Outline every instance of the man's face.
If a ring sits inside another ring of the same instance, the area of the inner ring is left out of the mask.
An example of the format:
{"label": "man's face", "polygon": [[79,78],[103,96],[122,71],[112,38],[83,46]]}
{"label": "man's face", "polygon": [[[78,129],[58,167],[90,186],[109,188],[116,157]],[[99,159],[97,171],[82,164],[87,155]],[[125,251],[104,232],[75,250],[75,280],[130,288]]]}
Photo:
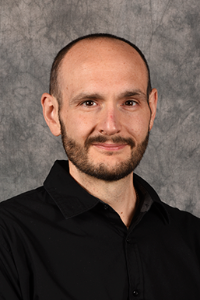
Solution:
{"label": "man's face", "polygon": [[111,181],[120,179],[131,173],[139,163],[147,147],[149,132],[152,126],[151,121],[151,114],[146,95],[147,87],[147,71],[144,63],[138,53],[130,46],[120,41],[104,39],[99,39],[90,41],[86,40],[80,42],[71,49],[63,60],[59,76],[60,87],[62,92],[62,105],[59,114],[63,144],[69,160],[69,167],[73,164],[76,168],[82,172],[100,179]]}

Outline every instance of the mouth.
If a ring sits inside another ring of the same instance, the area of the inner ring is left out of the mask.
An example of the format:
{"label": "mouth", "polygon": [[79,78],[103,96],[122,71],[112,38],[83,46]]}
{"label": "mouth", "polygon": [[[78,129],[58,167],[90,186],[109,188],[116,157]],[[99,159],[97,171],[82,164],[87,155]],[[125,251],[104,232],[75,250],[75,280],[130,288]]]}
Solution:
{"label": "mouth", "polygon": [[122,149],[128,145],[126,144],[117,144],[111,143],[113,144],[105,143],[95,143],[92,145],[96,147],[96,148],[108,151],[118,151]]}

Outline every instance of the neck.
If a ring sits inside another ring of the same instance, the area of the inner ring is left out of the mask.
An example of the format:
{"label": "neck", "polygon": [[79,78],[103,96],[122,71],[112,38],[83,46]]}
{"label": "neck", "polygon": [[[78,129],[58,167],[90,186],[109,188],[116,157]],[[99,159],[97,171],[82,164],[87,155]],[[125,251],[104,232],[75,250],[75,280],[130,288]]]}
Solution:
{"label": "neck", "polygon": [[121,179],[117,181],[109,182],[95,178],[79,171],[69,160],[69,171],[71,176],[84,188],[91,194],[96,197],[100,199],[111,206],[119,215],[124,224],[125,224],[128,228],[130,224],[136,209],[136,192],[133,183],[133,173],[132,173],[126,177]]}

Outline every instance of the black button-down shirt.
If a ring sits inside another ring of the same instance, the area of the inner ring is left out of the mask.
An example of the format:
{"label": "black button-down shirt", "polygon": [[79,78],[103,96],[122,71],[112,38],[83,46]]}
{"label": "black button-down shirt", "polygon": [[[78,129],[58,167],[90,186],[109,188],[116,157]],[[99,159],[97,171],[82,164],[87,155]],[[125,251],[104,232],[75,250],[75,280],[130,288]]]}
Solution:
{"label": "black button-down shirt", "polygon": [[157,300],[200,300],[200,220],[190,214],[171,207],[161,202],[154,190],[142,179],[134,174],[134,184],[140,197],[140,207],[129,228],[124,225],[119,216],[110,206],[89,194],[69,174],[67,161],[57,161],[53,167],[43,186],[37,189],[15,197],[0,204],[0,300],[118,300],[136,299]]}

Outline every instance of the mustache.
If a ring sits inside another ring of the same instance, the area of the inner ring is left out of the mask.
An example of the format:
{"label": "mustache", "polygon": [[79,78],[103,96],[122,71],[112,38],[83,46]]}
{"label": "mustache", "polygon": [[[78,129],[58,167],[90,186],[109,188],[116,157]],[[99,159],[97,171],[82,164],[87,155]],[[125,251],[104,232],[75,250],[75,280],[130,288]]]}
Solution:
{"label": "mustache", "polygon": [[96,136],[94,137],[89,137],[85,142],[85,148],[88,149],[90,145],[92,145],[94,143],[100,143],[111,142],[117,144],[126,144],[130,145],[131,149],[134,147],[135,147],[135,141],[130,138],[124,138],[120,136],[110,137],[109,138],[105,136]]}

